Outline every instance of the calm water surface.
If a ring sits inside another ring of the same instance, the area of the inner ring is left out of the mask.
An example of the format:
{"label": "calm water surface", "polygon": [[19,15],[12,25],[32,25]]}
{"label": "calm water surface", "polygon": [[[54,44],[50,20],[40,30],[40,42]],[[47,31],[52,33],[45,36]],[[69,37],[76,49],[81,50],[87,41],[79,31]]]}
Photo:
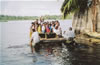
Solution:
{"label": "calm water surface", "polygon": [[[90,47],[82,45],[78,45],[74,47],[72,46],[65,46],[62,42],[61,45],[63,46],[59,46],[54,44],[54,46],[52,47],[49,46],[48,48],[50,49],[54,49],[51,51],[53,52],[48,55],[47,48],[45,47],[41,48],[38,53],[36,53],[32,54],[30,50],[29,43],[29,30],[31,21],[11,21],[7,22],[4,22],[0,23],[0,65],[100,65],[100,45],[96,45],[92,47]],[[63,20],[65,21],[60,21],[61,26],[63,30],[64,32],[64,30],[68,30],[69,27],[73,25],[70,24],[72,24],[71,20]]]}

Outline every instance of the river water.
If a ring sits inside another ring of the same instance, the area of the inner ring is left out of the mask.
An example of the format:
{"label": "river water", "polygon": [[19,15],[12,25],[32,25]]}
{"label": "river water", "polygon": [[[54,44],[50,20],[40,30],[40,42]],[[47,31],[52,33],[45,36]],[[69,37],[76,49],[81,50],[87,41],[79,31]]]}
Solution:
{"label": "river water", "polygon": [[[43,46],[39,52],[37,53],[32,54],[29,46],[29,30],[31,21],[7,21],[9,22],[4,22],[0,23],[0,65],[100,65],[100,45],[95,45],[92,47],[87,46],[83,45],[79,45],[79,44],[75,46],[67,45],[63,45],[65,44],[61,43],[61,46],[53,44],[55,45],[52,47],[51,47],[48,45],[49,46],[47,49],[47,47]],[[60,20],[60,23],[63,31],[65,30],[69,30],[67,29],[72,26],[72,21],[70,20]],[[48,51],[48,48],[49,48],[50,49],[52,48],[53,49],[51,53],[46,52]]]}

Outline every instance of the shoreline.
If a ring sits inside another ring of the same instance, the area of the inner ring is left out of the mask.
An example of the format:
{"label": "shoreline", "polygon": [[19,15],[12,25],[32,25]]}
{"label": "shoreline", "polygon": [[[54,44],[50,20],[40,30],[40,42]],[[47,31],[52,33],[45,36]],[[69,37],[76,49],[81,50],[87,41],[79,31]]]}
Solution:
{"label": "shoreline", "polygon": [[81,44],[83,44],[91,46],[95,45],[100,44],[100,38],[95,35],[97,37],[91,37],[87,35],[80,34],[75,36],[77,37],[74,39],[76,43]]}

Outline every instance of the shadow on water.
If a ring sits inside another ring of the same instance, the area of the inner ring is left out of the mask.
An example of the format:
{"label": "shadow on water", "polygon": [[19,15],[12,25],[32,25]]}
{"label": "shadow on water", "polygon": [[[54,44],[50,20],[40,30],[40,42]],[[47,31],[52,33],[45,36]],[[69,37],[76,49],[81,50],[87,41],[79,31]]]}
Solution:
{"label": "shadow on water", "polygon": [[[57,59],[52,61],[59,61],[58,62],[59,65],[100,65],[100,45],[94,46],[92,47],[85,45],[78,44],[74,45],[69,45],[71,44],[67,45],[69,44],[65,45],[64,43],[46,43],[44,44],[40,43],[42,44],[37,44],[36,47],[36,49],[37,47],[36,52],[41,55],[40,53],[42,53],[46,51],[47,53],[46,52],[47,56],[51,55],[50,56],[52,55],[54,59],[55,58]],[[58,63],[56,62],[54,62],[56,63]]]}

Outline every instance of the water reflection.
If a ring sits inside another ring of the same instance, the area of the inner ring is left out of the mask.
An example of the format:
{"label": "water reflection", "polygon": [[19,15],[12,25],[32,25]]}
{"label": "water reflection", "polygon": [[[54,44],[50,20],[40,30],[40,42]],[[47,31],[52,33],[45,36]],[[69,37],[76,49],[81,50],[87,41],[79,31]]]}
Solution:
{"label": "water reflection", "polygon": [[[48,52],[48,51],[44,51],[48,48],[40,48],[42,49],[42,53],[47,52],[43,55],[45,56],[45,54],[46,56],[49,56],[50,59],[52,57],[53,58],[52,62],[55,61],[54,63],[56,63],[58,65],[58,64],[61,65],[90,65],[88,64],[93,65],[99,65],[100,63],[100,51],[98,54],[97,50],[100,50],[100,48],[93,46],[95,47],[90,47],[85,45],[81,45],[73,46],[73,48],[70,44],[69,46],[67,45],[62,44],[64,43],[60,43],[63,45],[60,46],[56,44],[52,47],[48,47],[50,50],[51,48],[51,54],[49,55],[46,55],[47,54],[48,54]],[[50,46],[49,44],[48,46]]]}
{"label": "water reflection", "polygon": [[[32,53],[31,52],[29,45],[23,44],[25,45],[19,45],[9,46],[6,48],[4,49],[7,49],[7,52],[11,52],[6,55],[4,53],[3,57],[4,55],[3,59],[4,58],[3,62],[5,62],[5,63],[1,65],[6,65],[8,63],[9,63],[8,65],[15,65],[20,64],[24,65],[26,62],[26,65],[28,64],[33,65],[90,65],[88,64],[93,65],[100,65],[100,45],[94,46],[92,47],[84,45],[78,45],[78,44],[74,46],[72,45],[66,45],[63,43],[51,43],[43,44],[39,43],[41,44],[37,44],[37,46],[35,46],[40,48],[36,49],[36,52]],[[12,63],[13,62],[15,63]],[[17,62],[19,63],[16,63]]]}

